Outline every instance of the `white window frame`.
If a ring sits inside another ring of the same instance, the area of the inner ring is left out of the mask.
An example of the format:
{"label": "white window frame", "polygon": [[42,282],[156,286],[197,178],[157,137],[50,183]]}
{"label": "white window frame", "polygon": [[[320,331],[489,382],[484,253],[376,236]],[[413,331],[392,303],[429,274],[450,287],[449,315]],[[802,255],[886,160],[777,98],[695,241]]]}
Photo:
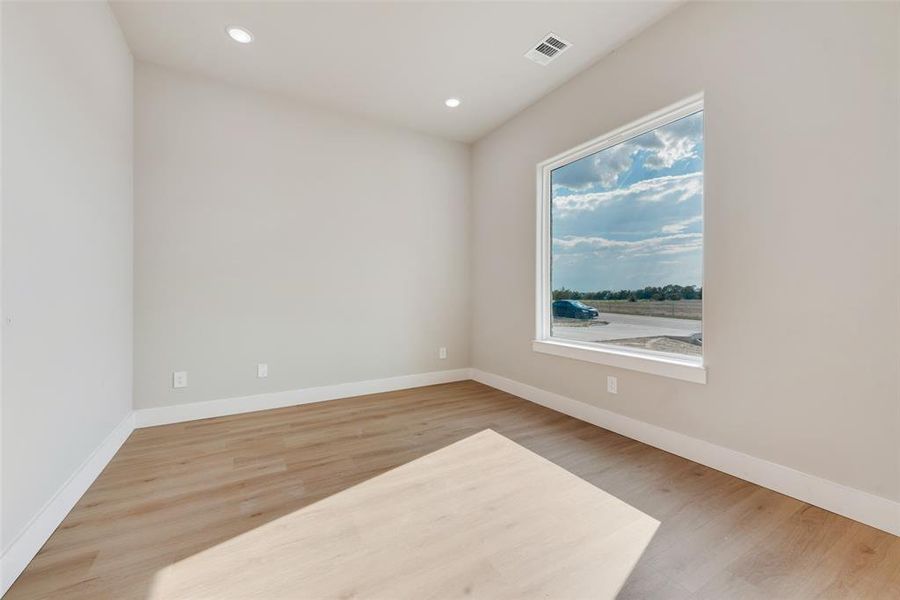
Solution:
{"label": "white window frame", "polygon": [[[634,350],[609,344],[582,342],[552,337],[551,242],[550,218],[551,212],[551,172],[555,169],[653,130],[704,109],[703,93],[688,98],[542,162],[537,165],[536,282],[536,334],[532,345],[533,351],[669,377],[691,382],[705,384],[707,374],[704,356],[692,357],[642,350]],[[705,187],[706,174],[704,164],[703,228],[703,264],[706,260],[705,211],[706,204]],[[705,312],[706,300],[705,280],[702,276],[701,285],[704,291],[700,310]]]}

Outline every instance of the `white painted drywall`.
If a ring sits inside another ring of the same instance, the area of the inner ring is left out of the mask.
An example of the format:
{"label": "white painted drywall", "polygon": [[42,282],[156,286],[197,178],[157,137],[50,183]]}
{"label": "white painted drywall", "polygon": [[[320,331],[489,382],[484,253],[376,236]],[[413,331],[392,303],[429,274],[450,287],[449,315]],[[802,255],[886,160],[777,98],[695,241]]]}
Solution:
{"label": "white painted drywall", "polygon": [[[898,166],[900,159],[898,84],[898,5],[894,3],[692,3],[679,9],[476,144],[473,157],[473,367],[891,499],[900,499],[900,390],[898,384],[900,293],[898,254]],[[706,95],[706,301],[704,326],[709,382],[704,386],[534,352],[535,165],[542,160],[702,90]],[[605,392],[606,374],[618,375],[618,395]]]}
{"label": "white painted drywall", "polygon": [[132,59],[107,3],[2,3],[2,235],[3,313],[2,336],[2,546],[4,551],[132,409],[132,93]]}
{"label": "white painted drywall", "polygon": [[[311,107],[283,97],[248,90],[139,62],[135,74],[135,407],[142,408],[227,398],[457,368],[468,366],[469,196],[469,147]],[[188,371],[188,388],[171,389],[172,371]],[[268,363],[268,378],[257,379],[258,362]],[[438,359],[439,346],[448,348],[448,359]]]}

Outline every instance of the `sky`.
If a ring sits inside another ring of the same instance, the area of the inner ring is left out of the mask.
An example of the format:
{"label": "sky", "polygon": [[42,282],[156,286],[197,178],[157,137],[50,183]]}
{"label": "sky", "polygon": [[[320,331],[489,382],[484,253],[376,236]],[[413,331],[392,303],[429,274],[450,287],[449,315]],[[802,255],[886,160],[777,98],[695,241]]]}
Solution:
{"label": "sky", "polygon": [[701,111],[554,170],[551,175],[552,205],[551,213],[552,249],[552,289],[566,288],[579,291],[634,289],[671,284],[700,286],[702,265],[703,122]]}

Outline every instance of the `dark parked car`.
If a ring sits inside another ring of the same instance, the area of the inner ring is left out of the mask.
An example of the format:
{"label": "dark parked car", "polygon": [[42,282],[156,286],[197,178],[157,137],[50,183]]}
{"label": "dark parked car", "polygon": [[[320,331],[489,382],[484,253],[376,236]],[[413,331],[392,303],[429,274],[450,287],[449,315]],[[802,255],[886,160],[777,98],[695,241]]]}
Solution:
{"label": "dark parked car", "polygon": [[552,305],[553,317],[564,317],[580,319],[591,319],[599,316],[599,312],[597,309],[587,305],[577,300],[555,300]]}

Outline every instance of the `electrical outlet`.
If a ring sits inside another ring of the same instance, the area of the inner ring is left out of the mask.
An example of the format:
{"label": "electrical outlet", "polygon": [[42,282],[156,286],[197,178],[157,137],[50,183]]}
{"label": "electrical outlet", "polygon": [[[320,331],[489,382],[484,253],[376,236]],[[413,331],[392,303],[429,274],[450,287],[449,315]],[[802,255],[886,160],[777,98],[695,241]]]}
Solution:
{"label": "electrical outlet", "polygon": [[268,365],[265,363],[259,363],[257,366],[257,378],[266,378],[268,375]]}
{"label": "electrical outlet", "polygon": [[446,347],[443,347],[439,348],[439,358],[442,359],[446,359],[447,357],[447,351]]}
{"label": "electrical outlet", "polygon": [[188,384],[187,375],[187,371],[177,371],[173,372],[172,383],[172,387],[176,389],[181,388],[185,388]]}
{"label": "electrical outlet", "polygon": [[617,394],[617,377],[613,376],[607,376],[607,389],[609,393],[613,394]]}

